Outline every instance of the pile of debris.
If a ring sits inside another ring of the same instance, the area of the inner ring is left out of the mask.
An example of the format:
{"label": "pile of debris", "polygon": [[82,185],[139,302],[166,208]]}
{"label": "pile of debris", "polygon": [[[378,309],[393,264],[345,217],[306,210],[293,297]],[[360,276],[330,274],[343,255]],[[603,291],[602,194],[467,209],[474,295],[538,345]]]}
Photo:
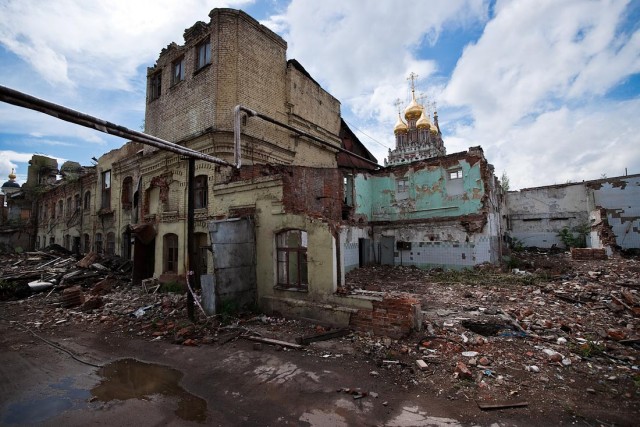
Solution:
{"label": "pile of debris", "polygon": [[79,260],[70,252],[58,245],[51,245],[45,250],[5,256],[3,265],[0,269],[0,300],[21,299],[39,292],[48,292],[49,295],[55,292],[62,293],[62,305],[67,308],[83,305],[88,302],[87,310],[97,304],[98,299],[93,298],[92,302],[86,301],[82,289],[91,289],[91,295],[98,296],[110,290],[115,285],[129,281],[132,266],[131,261],[114,256],[110,257],[102,257],[92,252],[85,257]]}

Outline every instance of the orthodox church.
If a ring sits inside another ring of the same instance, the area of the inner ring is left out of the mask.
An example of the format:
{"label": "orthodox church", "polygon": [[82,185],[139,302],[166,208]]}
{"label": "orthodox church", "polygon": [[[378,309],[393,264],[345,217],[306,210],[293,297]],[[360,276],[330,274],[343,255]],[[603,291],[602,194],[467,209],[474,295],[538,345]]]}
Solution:
{"label": "orthodox church", "polygon": [[434,113],[432,122],[428,105],[422,105],[417,102],[415,94],[415,82],[416,74],[411,73],[409,78],[411,82],[411,100],[409,104],[404,110],[404,121],[399,110],[397,120],[394,129],[396,148],[393,150],[389,149],[388,157],[385,161],[385,166],[392,166],[430,158],[444,156],[446,152],[439,127],[437,111]]}

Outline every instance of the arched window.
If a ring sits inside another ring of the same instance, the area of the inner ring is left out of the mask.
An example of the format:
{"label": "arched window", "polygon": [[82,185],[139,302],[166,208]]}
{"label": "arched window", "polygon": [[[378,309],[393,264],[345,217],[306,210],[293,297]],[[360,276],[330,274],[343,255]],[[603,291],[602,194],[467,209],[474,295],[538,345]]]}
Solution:
{"label": "arched window", "polygon": [[99,254],[102,254],[103,252],[103,246],[102,235],[101,233],[97,233],[95,236],[95,252]]}
{"label": "arched window", "polygon": [[108,232],[106,238],[106,255],[115,255],[115,233],[113,232]]}
{"label": "arched window", "polygon": [[292,287],[306,287],[308,283],[307,256],[307,232],[300,230],[288,230],[276,234],[277,264],[277,283],[279,286]]}
{"label": "arched window", "polygon": [[208,188],[207,181],[208,177],[205,175],[199,175],[195,177],[194,184],[194,208],[198,209],[207,207],[207,198]]}
{"label": "arched window", "polygon": [[91,193],[90,191],[86,191],[84,195],[84,210],[89,210],[91,205]]}
{"label": "arched window", "polygon": [[169,272],[176,273],[178,272],[178,236],[172,233],[164,234],[163,243],[163,250],[164,272],[167,273]]}
{"label": "arched window", "polygon": [[62,218],[64,213],[64,208],[63,210],[64,204],[63,200],[59,200],[58,205],[58,210],[57,214],[58,218]]}
{"label": "arched window", "polygon": [[88,253],[91,252],[90,238],[89,234],[84,233],[84,240],[83,245],[84,243],[83,249],[84,253]]}

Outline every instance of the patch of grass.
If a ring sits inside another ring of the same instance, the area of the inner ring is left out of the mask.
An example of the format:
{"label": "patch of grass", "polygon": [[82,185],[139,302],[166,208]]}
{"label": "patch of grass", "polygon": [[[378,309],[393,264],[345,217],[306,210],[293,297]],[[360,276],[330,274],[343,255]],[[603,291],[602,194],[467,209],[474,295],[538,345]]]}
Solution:
{"label": "patch of grass", "polygon": [[430,281],[437,283],[457,283],[495,286],[528,285],[533,285],[547,280],[545,278],[535,274],[525,275],[517,275],[493,272],[485,271],[479,271],[466,269],[464,270],[452,270],[436,272],[431,272],[429,276]]}
{"label": "patch of grass", "polygon": [[170,281],[172,282],[162,283],[158,291],[164,293],[177,293],[181,294],[184,293],[184,289],[183,285],[175,281]]}

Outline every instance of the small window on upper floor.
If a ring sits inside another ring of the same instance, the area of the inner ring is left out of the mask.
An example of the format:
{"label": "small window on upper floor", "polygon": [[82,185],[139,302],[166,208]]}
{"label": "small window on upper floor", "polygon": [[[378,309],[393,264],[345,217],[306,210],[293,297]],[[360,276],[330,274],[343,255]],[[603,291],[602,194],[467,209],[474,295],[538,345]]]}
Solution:
{"label": "small window on upper floor", "polygon": [[84,195],[84,208],[85,210],[89,210],[91,205],[91,193],[90,191],[86,191]]}
{"label": "small window on upper floor", "polygon": [[111,209],[111,170],[102,173],[102,192],[101,209]]}
{"label": "small window on upper floor", "polygon": [[396,184],[397,192],[400,193],[404,193],[408,191],[409,189],[409,183],[408,178],[401,178],[396,180]]}
{"label": "small window on upper floor", "polygon": [[207,65],[211,63],[211,45],[208,39],[197,45],[196,50],[197,55],[196,56],[197,60],[196,67],[196,71]]}
{"label": "small window on upper floor", "polygon": [[194,186],[194,195],[195,209],[205,208],[207,207],[208,185],[208,179],[207,175],[199,175],[195,177]]}
{"label": "small window on upper floor", "polygon": [[150,77],[149,82],[149,101],[155,100],[160,97],[161,93],[161,72],[158,72]]}
{"label": "small window on upper floor", "polygon": [[174,85],[184,80],[184,57],[182,57],[172,63],[172,85]]}
{"label": "small window on upper floor", "polygon": [[462,179],[463,175],[462,174],[462,170],[460,169],[456,170],[450,170],[449,173],[449,179],[453,180],[454,179]]}

